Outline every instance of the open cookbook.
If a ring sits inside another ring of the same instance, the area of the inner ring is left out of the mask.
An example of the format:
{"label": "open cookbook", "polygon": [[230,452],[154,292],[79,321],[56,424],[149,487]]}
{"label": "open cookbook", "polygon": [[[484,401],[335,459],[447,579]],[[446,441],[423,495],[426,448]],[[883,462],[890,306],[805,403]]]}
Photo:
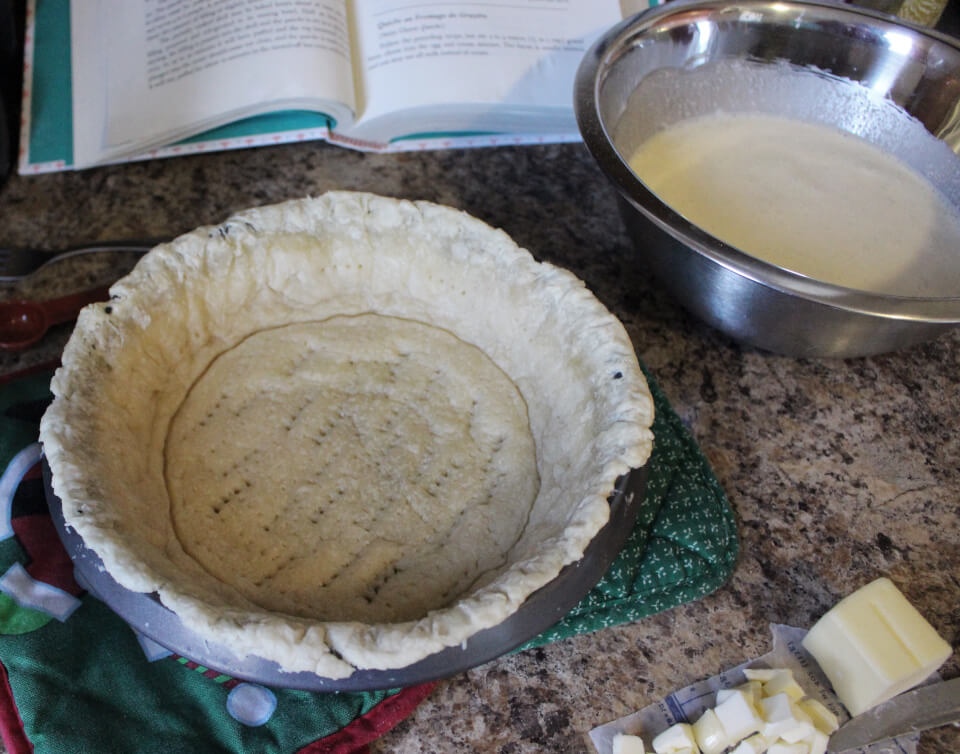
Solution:
{"label": "open cookbook", "polygon": [[26,52],[25,123],[20,173],[87,167],[110,162],[312,139],[373,151],[575,140],[578,135],[572,107],[572,82],[582,55],[598,35],[636,9],[636,3],[616,0],[234,0],[30,0]]}

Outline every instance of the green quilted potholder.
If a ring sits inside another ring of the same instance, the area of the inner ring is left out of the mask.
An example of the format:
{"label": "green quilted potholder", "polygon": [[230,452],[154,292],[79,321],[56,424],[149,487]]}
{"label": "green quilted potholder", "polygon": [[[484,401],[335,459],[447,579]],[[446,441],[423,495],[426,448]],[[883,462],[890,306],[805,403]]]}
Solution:
{"label": "green quilted potholder", "polygon": [[652,376],[645,370],[655,404],[654,447],[650,461],[646,494],[631,535],[605,575],[591,592],[559,622],[520,649],[538,646],[577,634],[639,619],[699,598],[719,588],[732,573],[738,554],[738,542],[734,517],[722,488],[689,431],[683,425]]}

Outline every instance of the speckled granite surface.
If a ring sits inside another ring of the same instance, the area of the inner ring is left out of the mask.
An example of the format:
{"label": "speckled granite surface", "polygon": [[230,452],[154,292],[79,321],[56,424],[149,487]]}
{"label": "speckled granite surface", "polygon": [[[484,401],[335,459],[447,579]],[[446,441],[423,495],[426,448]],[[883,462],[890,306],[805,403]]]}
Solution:
{"label": "speckled granite surface", "polygon": [[[414,715],[373,746],[376,752],[577,752],[587,750],[584,734],[594,726],[629,713],[679,686],[768,651],[769,621],[806,626],[845,594],[879,575],[888,574],[956,648],[960,622],[960,331],[900,353],[850,361],[798,360],[745,349],[693,320],[649,279],[621,229],[612,192],[580,145],[384,156],[365,155],[323,145],[300,145],[101,168],[85,172],[12,179],[0,192],[1,243],[55,246],[86,239],[169,235],[220,220],[239,208],[335,189],[357,189],[452,204],[506,230],[538,257],[571,269],[625,322],[641,359],[649,367],[709,458],[735,509],[742,536],[741,560],[730,583],[705,599],[659,616],[504,658],[442,682]],[[132,258],[73,259],[2,292],[5,297],[48,297],[109,281],[130,267]],[[57,355],[70,329],[62,325],[27,354],[0,356],[4,373]],[[921,752],[960,752],[960,730],[946,728],[923,735]],[[942,672],[949,678],[960,673],[956,652]]]}

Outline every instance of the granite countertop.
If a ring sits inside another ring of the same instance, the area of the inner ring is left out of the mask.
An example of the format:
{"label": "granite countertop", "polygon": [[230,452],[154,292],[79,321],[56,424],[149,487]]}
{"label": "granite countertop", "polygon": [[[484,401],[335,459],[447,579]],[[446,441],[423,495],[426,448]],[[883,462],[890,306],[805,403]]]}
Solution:
{"label": "granite countertop", "polygon": [[[640,708],[675,689],[769,650],[771,621],[807,627],[841,597],[878,576],[888,575],[954,647],[960,630],[960,331],[898,353],[846,361],[786,358],[742,347],[693,319],[651,280],[622,230],[612,192],[580,144],[390,155],[367,155],[321,144],[299,144],[100,168],[83,172],[12,178],[0,192],[3,243],[54,247],[82,240],[171,235],[220,220],[240,208],[338,189],[368,190],[399,197],[427,199],[459,207],[508,232],[537,257],[571,269],[626,325],[637,351],[703,449],[727,493],[738,520],[742,552],[732,580],[712,595],[660,615],[503,658],[441,682],[414,714],[373,746],[374,751],[578,752],[586,750],[586,731]],[[133,257],[71,259],[3,292],[4,297],[50,297],[112,281],[134,263]],[[56,357],[71,329],[64,324],[27,353],[0,355],[4,373]],[[944,728],[923,735],[920,752],[960,752],[960,729]],[[942,670],[946,678],[960,674],[957,652]]]}

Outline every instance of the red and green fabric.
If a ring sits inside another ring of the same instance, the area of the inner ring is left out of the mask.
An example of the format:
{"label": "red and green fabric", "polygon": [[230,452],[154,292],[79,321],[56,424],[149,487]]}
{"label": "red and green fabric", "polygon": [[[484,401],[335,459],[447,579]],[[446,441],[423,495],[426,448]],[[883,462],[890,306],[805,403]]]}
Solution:
{"label": "red and green fabric", "polygon": [[[355,754],[410,714],[435,685],[363,693],[315,693],[267,687],[235,679],[172,653],[138,634],[77,581],[72,564],[56,534],[47,509],[39,466],[38,422],[49,401],[49,369],[9,378],[0,385],[0,735],[9,754],[31,753],[74,754],[79,752],[198,753],[246,751],[315,754]],[[722,585],[732,571],[738,551],[733,517],[723,493],[701,452],[651,379],[657,409],[656,444],[650,467],[647,498],[629,542],[599,585],[562,621],[526,646],[533,646],[639,618],[702,596]]]}

